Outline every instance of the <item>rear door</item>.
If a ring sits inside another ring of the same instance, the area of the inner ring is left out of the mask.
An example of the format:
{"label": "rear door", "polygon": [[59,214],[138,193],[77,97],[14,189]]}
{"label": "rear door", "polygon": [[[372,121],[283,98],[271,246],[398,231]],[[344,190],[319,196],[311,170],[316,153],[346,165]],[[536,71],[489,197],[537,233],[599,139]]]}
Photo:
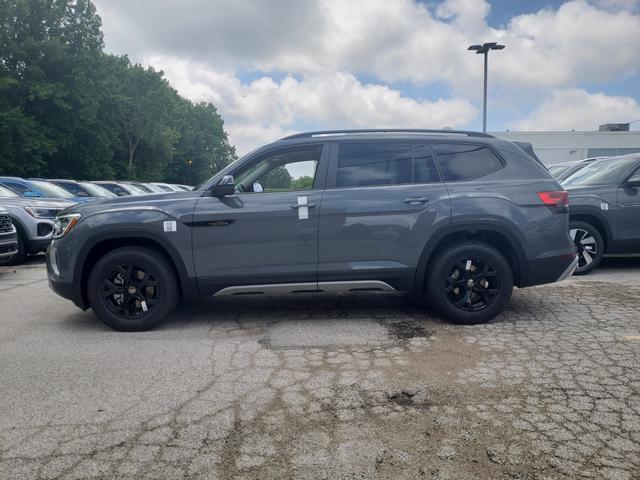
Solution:
{"label": "rear door", "polygon": [[341,142],[333,144],[326,187],[320,209],[318,282],[353,282],[361,280],[375,280],[385,282],[397,289],[412,289],[415,276],[415,269],[425,244],[437,226],[450,221],[450,202],[446,187],[440,180],[429,144],[423,142],[389,141],[363,141]]}

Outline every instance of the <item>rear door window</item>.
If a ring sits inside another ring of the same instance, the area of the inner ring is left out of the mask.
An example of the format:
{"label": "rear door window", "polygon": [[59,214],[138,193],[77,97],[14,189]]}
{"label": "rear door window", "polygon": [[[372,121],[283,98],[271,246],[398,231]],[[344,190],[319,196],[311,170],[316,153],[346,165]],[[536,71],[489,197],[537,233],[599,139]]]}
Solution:
{"label": "rear door window", "polygon": [[439,143],[433,145],[439,166],[444,179],[450,182],[476,179],[485,176],[498,170],[503,167],[503,163],[491,149],[486,146],[469,144],[455,144]]}
{"label": "rear door window", "polygon": [[350,187],[373,186],[420,183],[427,183],[439,181],[429,146],[425,145],[415,145],[411,142],[356,142],[352,143],[340,143],[338,149],[336,187]]}

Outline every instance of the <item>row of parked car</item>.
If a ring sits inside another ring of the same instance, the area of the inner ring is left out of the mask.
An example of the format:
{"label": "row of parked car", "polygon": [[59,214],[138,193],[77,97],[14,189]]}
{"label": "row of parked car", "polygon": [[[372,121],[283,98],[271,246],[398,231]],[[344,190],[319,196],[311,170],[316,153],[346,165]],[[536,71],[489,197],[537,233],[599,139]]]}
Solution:
{"label": "row of parked car", "polygon": [[162,193],[183,192],[191,190],[191,186],[160,183],[125,181],[79,181],[63,179],[27,179],[15,177],[0,177],[0,265],[10,265],[22,263],[27,255],[34,254],[45,251],[51,241],[54,230],[55,218],[59,212],[75,204],[126,196],[138,196]]}

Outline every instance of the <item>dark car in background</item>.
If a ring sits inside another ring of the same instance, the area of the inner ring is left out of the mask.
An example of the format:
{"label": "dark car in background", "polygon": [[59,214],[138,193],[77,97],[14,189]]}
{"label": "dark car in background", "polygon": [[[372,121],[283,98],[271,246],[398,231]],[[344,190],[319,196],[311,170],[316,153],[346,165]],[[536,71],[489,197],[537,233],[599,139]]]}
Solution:
{"label": "dark car in background", "polygon": [[486,322],[502,311],[509,301],[514,286],[523,287],[560,281],[572,273],[578,260],[568,232],[567,195],[538,160],[513,143],[478,132],[394,130],[315,132],[290,136],[255,151],[232,164],[194,191],[119,198],[70,208],[57,217],[55,237],[47,254],[47,267],[51,288],[83,309],[90,307],[104,323],[118,330],[145,330],[159,323],[182,297],[268,293],[367,291],[406,291],[424,293],[436,310],[447,319],[466,324]]}
{"label": "dark car in background", "polygon": [[570,194],[570,235],[575,244],[579,259],[576,274],[586,274],[598,266],[605,254],[627,254],[640,253],[640,154],[631,154],[623,156],[612,157],[594,162],[564,180],[563,186]]}
{"label": "dark car in background", "polygon": [[140,188],[130,183],[121,182],[113,181],[95,181],[91,182],[101,187],[106,189],[114,194],[119,197],[126,196],[131,196],[144,195],[148,193]]}
{"label": "dark car in background", "polygon": [[118,196],[103,187],[93,184],[94,183],[65,179],[49,179],[48,181],[68,191],[77,197],[94,198],[113,198]]}
{"label": "dark car in background", "polygon": [[24,179],[16,177],[0,177],[0,184],[12,190],[22,197],[31,198],[42,198],[63,199],[70,200],[77,203],[82,203],[90,200],[89,198],[77,196],[61,187],[43,179]]}

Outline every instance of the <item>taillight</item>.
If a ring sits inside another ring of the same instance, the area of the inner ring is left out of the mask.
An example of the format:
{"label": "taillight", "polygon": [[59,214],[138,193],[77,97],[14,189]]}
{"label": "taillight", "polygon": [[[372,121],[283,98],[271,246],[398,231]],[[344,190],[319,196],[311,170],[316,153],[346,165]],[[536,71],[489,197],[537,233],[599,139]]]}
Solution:
{"label": "taillight", "polygon": [[552,191],[538,192],[537,195],[546,205],[554,207],[569,207],[569,196],[567,191],[561,190],[559,191]]}

